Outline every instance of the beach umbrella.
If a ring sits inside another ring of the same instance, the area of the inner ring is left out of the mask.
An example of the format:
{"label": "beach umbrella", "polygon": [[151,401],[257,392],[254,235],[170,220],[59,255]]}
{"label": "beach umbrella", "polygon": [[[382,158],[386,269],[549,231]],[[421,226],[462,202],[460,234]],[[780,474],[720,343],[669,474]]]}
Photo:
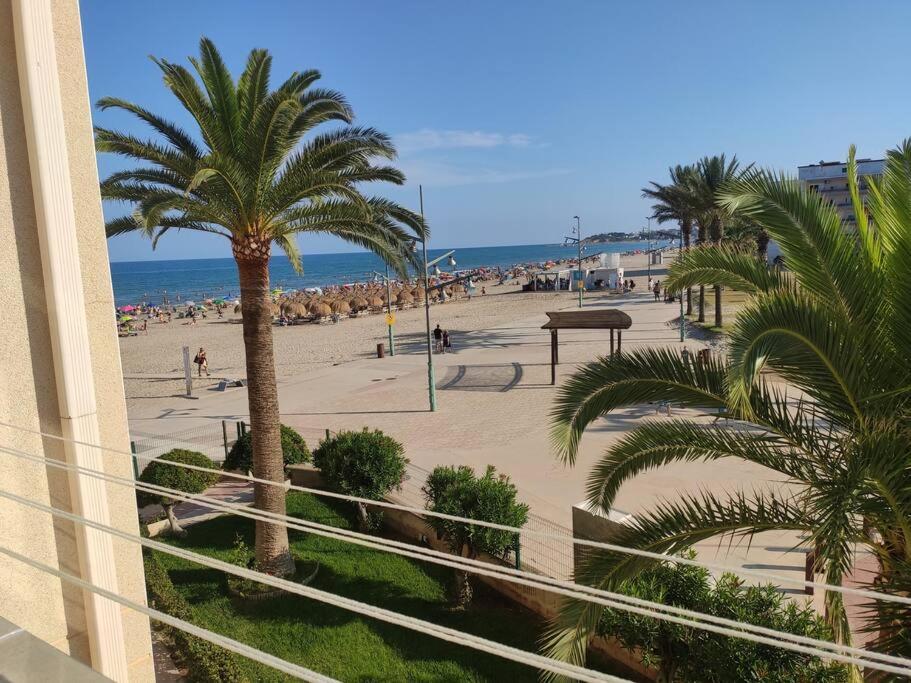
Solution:
{"label": "beach umbrella", "polygon": [[350,299],[348,303],[352,310],[356,311],[360,311],[364,310],[368,308],[369,304],[367,299],[361,296],[357,296]]}
{"label": "beach umbrella", "polygon": [[281,314],[281,310],[279,306],[278,305],[273,303],[270,306],[272,316],[277,316]]}
{"label": "beach umbrella", "polygon": [[406,304],[414,302],[414,298],[409,292],[403,291],[398,295],[396,300],[398,304]]}
{"label": "beach umbrella", "polygon": [[378,309],[384,307],[384,299],[377,296],[373,296],[368,300],[368,304],[370,308],[374,308]]}
{"label": "beach umbrella", "polygon": [[226,303],[224,299],[219,298],[214,300],[214,304],[219,305],[223,305]]}
{"label": "beach umbrella", "polygon": [[187,301],[185,302],[184,302],[187,307],[195,307],[195,305],[196,305],[194,301]]}
{"label": "beach umbrella", "polygon": [[120,308],[121,311],[126,313],[131,312],[135,310],[135,306],[131,305],[125,305]]}
{"label": "beach umbrella", "polygon": [[310,313],[314,315],[322,315],[321,310],[324,304],[317,299],[313,299],[307,306]]}
{"label": "beach umbrella", "polygon": [[128,315],[124,315],[119,317],[119,323],[126,323],[132,321],[134,318]]}
{"label": "beach umbrella", "polygon": [[314,305],[311,309],[312,313],[321,317],[325,317],[331,315],[332,309],[328,304],[324,303],[319,303]]}
{"label": "beach umbrella", "polygon": [[285,314],[289,316],[300,318],[305,316],[309,313],[307,307],[302,304],[294,302],[296,303],[292,303],[286,304],[285,310]]}
{"label": "beach umbrella", "polygon": [[335,313],[340,314],[346,314],[350,312],[351,308],[347,301],[343,300],[337,300],[332,304],[331,308]]}

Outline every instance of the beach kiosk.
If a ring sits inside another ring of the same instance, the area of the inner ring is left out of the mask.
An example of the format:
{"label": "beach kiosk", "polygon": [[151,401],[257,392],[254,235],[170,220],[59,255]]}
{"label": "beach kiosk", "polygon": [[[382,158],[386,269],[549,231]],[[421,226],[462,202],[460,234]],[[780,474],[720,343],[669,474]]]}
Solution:
{"label": "beach kiosk", "polygon": [[610,354],[614,355],[615,351],[614,338],[616,330],[617,339],[616,352],[619,356],[621,350],[622,330],[631,328],[632,321],[629,315],[618,309],[601,309],[599,310],[584,310],[549,312],[545,313],[549,319],[541,328],[550,330],[551,336],[551,384],[555,385],[556,373],[556,366],[559,362],[558,351],[558,329],[610,329]]}

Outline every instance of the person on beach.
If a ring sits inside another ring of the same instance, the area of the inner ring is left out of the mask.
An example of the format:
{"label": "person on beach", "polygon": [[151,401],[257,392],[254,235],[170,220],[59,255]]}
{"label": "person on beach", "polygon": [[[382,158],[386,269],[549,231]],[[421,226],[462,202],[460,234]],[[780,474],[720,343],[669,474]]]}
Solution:
{"label": "person on beach", "polygon": [[207,377],[209,376],[208,365],[206,353],[204,348],[200,347],[198,352],[195,357],[193,362],[198,365],[198,376],[201,377],[204,370]]}
{"label": "person on beach", "polygon": [[442,334],[442,347],[443,353],[452,352],[451,338],[448,330],[444,330]]}
{"label": "person on beach", "polygon": [[436,353],[443,353],[443,331],[438,323],[433,331],[433,335],[435,342]]}
{"label": "person on beach", "polygon": [[653,288],[654,300],[659,301],[661,290],[661,285],[660,280],[655,282]]}

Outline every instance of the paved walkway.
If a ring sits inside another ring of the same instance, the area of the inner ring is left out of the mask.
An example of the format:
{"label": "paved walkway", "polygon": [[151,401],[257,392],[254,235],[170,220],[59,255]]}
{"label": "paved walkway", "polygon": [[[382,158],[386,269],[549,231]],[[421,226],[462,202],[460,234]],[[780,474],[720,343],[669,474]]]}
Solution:
{"label": "paved walkway", "polygon": [[[426,355],[423,334],[397,338],[397,356],[380,359],[363,359],[279,380],[282,421],[301,430],[307,440],[314,443],[325,430],[379,428],[403,442],[411,462],[427,470],[439,464],[466,464],[482,470],[489,463],[511,476],[535,514],[570,528],[571,506],[584,500],[585,480],[593,464],[610,444],[647,419],[668,419],[647,406],[619,411],[598,421],[585,435],[576,466],[568,469],[556,460],[549,444],[549,415],[558,386],[577,365],[608,351],[608,331],[572,330],[561,331],[557,387],[550,386],[549,333],[539,328],[546,320],[544,313],[479,332],[452,330],[454,353],[434,356],[438,411],[428,412]],[[708,464],[677,464],[642,475],[622,489],[615,504],[618,510],[634,514],[652,509],[657,500],[674,497],[678,491],[706,489],[715,492],[762,485],[775,475],[765,469],[735,460],[724,460]],[[247,396],[244,388],[225,392],[201,392],[201,400],[152,401],[130,414],[132,429],[165,435],[224,420],[247,420]],[[656,302],[645,293],[632,295],[587,295],[585,307],[618,307],[630,314],[634,325],[623,336],[624,349],[640,346],[680,346],[678,329],[669,323],[678,313],[678,305]],[[716,542],[699,544],[701,557],[802,578],[804,553],[788,552],[797,540],[792,534],[762,534],[749,548],[721,546]],[[568,293],[563,309],[574,309],[575,299]],[[696,349],[702,344],[689,339],[687,345]],[[693,413],[675,411],[675,417]]]}

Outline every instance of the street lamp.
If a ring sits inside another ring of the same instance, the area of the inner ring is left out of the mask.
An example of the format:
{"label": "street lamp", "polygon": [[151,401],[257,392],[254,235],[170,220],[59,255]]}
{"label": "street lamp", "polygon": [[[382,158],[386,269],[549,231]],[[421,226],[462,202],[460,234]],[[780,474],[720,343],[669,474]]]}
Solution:
{"label": "street lamp", "polygon": [[648,223],[647,232],[647,248],[646,252],[647,256],[647,266],[648,278],[651,278],[650,270],[651,264],[651,242],[650,225],[652,216],[648,216],[647,219]]}
{"label": "street lamp", "polygon": [[566,236],[564,239],[564,247],[569,243],[576,242],[578,250],[578,266],[577,275],[578,273],[577,287],[579,294],[579,308],[583,307],[583,285],[582,254],[583,248],[582,244],[580,220],[580,216],[573,216],[577,224],[571,229],[575,237]]}
{"label": "street lamp", "polygon": [[[424,298],[426,329],[426,342],[428,369],[428,390],[430,411],[436,411],[435,379],[434,373],[431,334],[429,288],[429,279],[430,267],[434,267],[434,271],[437,276],[440,272],[437,264],[448,257],[449,266],[455,266],[456,262],[453,257],[454,249],[428,263],[427,245],[426,237],[420,240],[422,247],[424,290]],[[422,185],[419,185],[420,209],[422,224],[424,220],[423,199]],[[411,249],[413,253],[417,253],[417,244],[414,239],[411,243]]]}
{"label": "street lamp", "polygon": [[388,338],[390,353],[390,357],[395,355],[394,335],[393,324],[389,321],[392,320],[391,303],[391,292],[388,262],[385,268],[385,276],[375,271],[373,273],[375,282],[379,278],[385,279],[387,298],[387,318]]}

